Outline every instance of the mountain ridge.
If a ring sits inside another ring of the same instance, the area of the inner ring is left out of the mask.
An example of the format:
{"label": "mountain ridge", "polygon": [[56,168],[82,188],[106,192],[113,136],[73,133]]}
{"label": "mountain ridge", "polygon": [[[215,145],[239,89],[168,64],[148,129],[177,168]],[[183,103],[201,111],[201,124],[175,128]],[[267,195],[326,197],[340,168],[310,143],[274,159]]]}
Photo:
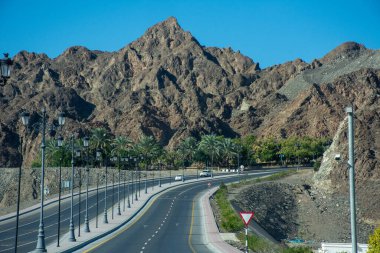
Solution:
{"label": "mountain ridge", "polygon": [[[10,141],[11,136],[28,137],[19,122],[18,116],[23,109],[39,111],[43,105],[49,110],[51,122],[54,113],[63,108],[68,113],[68,122],[63,131],[66,137],[75,129],[85,130],[95,126],[106,126],[116,135],[125,135],[135,140],[142,134],[151,134],[162,144],[172,148],[189,135],[198,137],[202,134],[212,133],[233,137],[241,136],[251,133],[260,137],[303,135],[333,137],[344,117],[344,107],[352,102],[361,114],[366,107],[377,108],[376,100],[379,93],[380,79],[380,51],[368,49],[358,43],[350,42],[340,45],[321,58],[308,63],[301,59],[297,59],[262,69],[250,58],[233,49],[202,46],[190,33],[183,30],[176,19],[172,17],[150,28],[139,38],[115,52],[104,52],[79,46],[70,47],[57,57],[51,60],[46,54],[39,54],[22,51],[14,56],[14,70],[7,86],[0,88],[0,106],[2,113],[0,121],[0,166],[18,166],[21,157],[16,145]],[[38,148],[39,135],[30,140],[28,150],[24,151],[24,164],[29,166]],[[372,123],[375,129],[367,129],[363,121],[360,130],[363,138],[372,138],[377,126],[376,120]],[[360,143],[362,150],[378,150],[370,142]],[[364,170],[379,170],[377,163],[367,162]],[[378,177],[376,173],[364,174],[363,179]],[[376,110],[371,110],[372,117],[377,119]],[[358,163],[367,158],[363,156]]]}

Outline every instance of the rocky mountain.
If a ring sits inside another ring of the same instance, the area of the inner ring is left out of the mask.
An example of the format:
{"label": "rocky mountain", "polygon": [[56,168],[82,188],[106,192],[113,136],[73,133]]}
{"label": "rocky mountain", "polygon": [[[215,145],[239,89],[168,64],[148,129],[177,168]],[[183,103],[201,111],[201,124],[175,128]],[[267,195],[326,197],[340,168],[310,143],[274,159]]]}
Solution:
{"label": "rocky mountain", "polygon": [[[345,116],[344,108],[352,103],[356,113],[357,162],[359,181],[379,180],[379,126],[380,51],[367,49],[362,45],[352,42],[344,43],[320,59],[307,63],[299,59],[263,69],[251,59],[229,48],[204,47],[189,33],[182,29],[175,18],[171,17],[147,30],[140,38],[116,52],[92,51],[80,46],[71,47],[53,60],[46,55],[23,51],[14,56],[14,68],[8,85],[0,88],[0,166],[18,166],[21,158],[18,137],[23,136],[27,144],[23,152],[25,165],[29,165],[38,150],[41,134],[27,133],[20,123],[19,115],[23,109],[32,112],[32,121],[36,123],[42,106],[47,108],[50,123],[61,109],[67,111],[68,119],[63,131],[65,137],[77,129],[85,130],[97,126],[107,127],[116,135],[124,134],[136,140],[141,133],[152,135],[165,146],[173,147],[182,139],[190,135],[197,137],[205,133],[214,133],[232,137],[253,133],[258,136],[279,136],[304,135],[333,137]],[[330,174],[331,179],[338,184],[342,175],[346,175],[342,164]],[[343,133],[340,139],[340,151],[346,152],[346,137]]]}

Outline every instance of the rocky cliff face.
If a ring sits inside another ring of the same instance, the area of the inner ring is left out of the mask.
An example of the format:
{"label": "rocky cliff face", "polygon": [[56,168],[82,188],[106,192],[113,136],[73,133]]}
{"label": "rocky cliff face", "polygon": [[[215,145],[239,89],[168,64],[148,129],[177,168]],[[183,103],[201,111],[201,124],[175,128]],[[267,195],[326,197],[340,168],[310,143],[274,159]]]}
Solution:
{"label": "rocky cliff face", "polygon": [[[31,117],[35,123],[42,105],[47,108],[50,123],[61,108],[68,113],[68,121],[63,131],[65,136],[76,129],[87,129],[97,126],[106,126],[116,135],[123,134],[135,139],[142,133],[151,134],[164,145],[171,147],[190,134],[197,137],[205,133],[214,133],[232,137],[252,133],[259,136],[288,136],[293,135],[334,136],[340,123],[345,118],[344,107],[352,103],[357,113],[357,162],[360,180],[378,179],[380,170],[378,162],[379,144],[379,120],[380,52],[368,49],[354,42],[346,43],[335,49],[324,57],[309,64],[299,59],[261,70],[259,64],[247,57],[228,48],[203,47],[192,35],[181,28],[175,18],[169,18],[147,30],[143,36],[116,52],[91,51],[83,47],[71,47],[55,59],[43,55],[23,51],[14,56],[15,66],[8,86],[0,87],[0,166],[18,166],[21,158],[18,137],[23,136],[27,144],[23,152],[25,165],[29,165],[37,151],[41,135],[26,133],[19,120],[19,114],[24,109],[34,112]],[[345,169],[339,167],[331,173],[331,179],[340,178]],[[341,139],[341,150],[345,150],[345,135]]]}

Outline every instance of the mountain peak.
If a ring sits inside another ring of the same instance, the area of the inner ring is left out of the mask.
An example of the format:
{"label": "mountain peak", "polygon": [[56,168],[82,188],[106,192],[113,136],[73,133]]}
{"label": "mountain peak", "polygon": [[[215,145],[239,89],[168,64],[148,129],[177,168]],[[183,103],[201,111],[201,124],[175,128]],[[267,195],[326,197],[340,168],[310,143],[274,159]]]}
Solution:
{"label": "mountain peak", "polygon": [[166,38],[171,37],[178,33],[185,33],[184,31],[179,24],[176,18],[174,17],[169,17],[169,18],[163,21],[158,23],[150,28],[146,31],[145,35],[149,35],[155,37],[162,37]]}
{"label": "mountain peak", "polygon": [[168,27],[180,27],[178,23],[178,20],[174,17],[172,16],[163,21],[158,24],[161,24]]}
{"label": "mountain peak", "polygon": [[159,55],[166,51],[168,52],[176,48],[183,46],[193,45],[193,43],[199,44],[191,34],[191,33],[183,30],[175,17],[170,17],[163,21],[162,21],[151,27],[139,38],[135,41],[125,47],[125,50],[129,50],[130,47],[137,52],[146,54],[147,51],[151,56]]}
{"label": "mountain peak", "polygon": [[356,57],[362,53],[363,52],[367,50],[367,49],[364,45],[354,42],[345,42],[334,49],[324,56],[321,60],[321,62],[326,63],[339,60],[346,58],[351,58]]}

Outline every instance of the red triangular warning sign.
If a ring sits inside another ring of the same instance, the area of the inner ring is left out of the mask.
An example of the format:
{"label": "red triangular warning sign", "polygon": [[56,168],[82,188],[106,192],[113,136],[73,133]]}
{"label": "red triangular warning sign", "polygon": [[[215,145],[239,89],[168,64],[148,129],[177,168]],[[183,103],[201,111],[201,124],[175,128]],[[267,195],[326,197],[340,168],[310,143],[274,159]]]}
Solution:
{"label": "red triangular warning sign", "polygon": [[248,226],[249,223],[253,217],[254,213],[252,212],[240,212],[240,215],[245,225]]}

